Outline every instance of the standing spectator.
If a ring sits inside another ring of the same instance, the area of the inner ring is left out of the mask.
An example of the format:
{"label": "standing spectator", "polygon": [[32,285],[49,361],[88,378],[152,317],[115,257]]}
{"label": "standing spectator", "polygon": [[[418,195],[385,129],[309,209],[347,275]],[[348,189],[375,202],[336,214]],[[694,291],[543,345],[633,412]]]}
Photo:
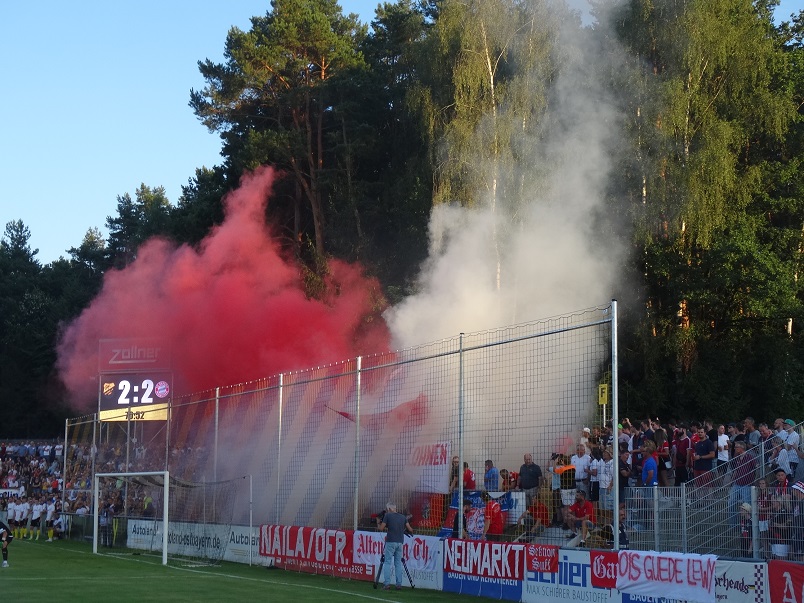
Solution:
{"label": "standing spectator", "polygon": [[563,521],[563,514],[561,510],[563,506],[561,498],[561,476],[558,468],[564,464],[560,462],[562,455],[553,452],[550,459],[551,463],[548,468],[548,472],[551,476],[551,489],[552,525],[560,525]]}
{"label": "standing spectator", "polygon": [[798,433],[795,429],[795,422],[791,419],[785,419],[785,428],[787,432],[787,436],[785,440],[784,447],[787,452],[787,459],[791,469],[790,473],[791,475],[795,474],[799,461],[799,455],[800,437]]}
{"label": "standing spectator", "polygon": [[504,527],[504,515],[502,511],[501,506],[498,501],[491,497],[487,492],[482,495],[486,501],[484,512],[483,539],[490,541],[501,541]]}
{"label": "standing spectator", "polygon": [[460,465],[459,456],[453,456],[450,471],[450,477],[449,492],[451,493],[458,489],[459,482],[458,482],[460,470]]}
{"label": "standing spectator", "polygon": [[591,445],[590,441],[591,435],[591,429],[588,427],[584,427],[581,432],[581,435],[579,439],[579,444],[583,446],[587,455],[591,453]]}
{"label": "standing spectator", "polygon": [[486,491],[500,491],[500,474],[498,470],[491,459],[487,459],[485,463],[484,486]]}
{"label": "standing spectator", "polygon": [[672,442],[672,453],[674,458],[675,480],[675,485],[680,485],[689,481],[688,462],[688,458],[692,443],[686,430],[686,426],[681,425],[677,431]]}
{"label": "standing spectator", "polygon": [[512,485],[511,482],[511,478],[508,470],[504,468],[499,470],[500,484],[500,491],[506,492],[510,490]]}
{"label": "standing spectator", "polygon": [[598,471],[600,495],[600,500],[599,505],[600,513],[605,519],[601,520],[601,524],[611,523],[613,516],[613,489],[614,467],[613,453],[611,447],[605,447],[602,452],[602,460]]}
{"label": "standing spectator", "polygon": [[618,436],[617,440],[618,446],[623,445],[627,446],[630,441],[631,436],[630,431],[630,427],[625,425],[627,423],[619,423],[618,426]]}
{"label": "standing spectator", "polygon": [[761,435],[756,426],[754,419],[749,416],[744,421],[745,430],[747,445],[747,449],[749,450],[759,445],[761,437]]}
{"label": "standing spectator", "polygon": [[385,559],[383,568],[384,590],[390,590],[391,568],[393,563],[397,590],[401,590],[402,574],[402,557],[405,532],[412,534],[413,531],[405,515],[398,513],[396,505],[389,502],[386,506],[386,512],[379,526],[381,532],[387,528],[387,532],[383,554]]}
{"label": "standing spectator", "polygon": [[588,470],[589,476],[589,501],[595,504],[600,500],[600,478],[599,473],[603,464],[602,453],[599,447],[594,447],[591,452],[591,459]]}
{"label": "standing spectator", "polygon": [[632,474],[632,468],[628,462],[629,454],[627,447],[620,448],[618,463],[618,485],[619,491],[618,495],[620,501],[625,502],[626,498],[626,489],[629,485],[629,480]]}
{"label": "standing spectator", "polygon": [[464,491],[476,489],[476,481],[474,472],[469,468],[468,462],[464,462],[463,481],[463,487]]}
{"label": "standing spectator", "polygon": [[[692,457],[695,490],[700,490],[704,488],[708,488],[711,484],[711,475],[712,463],[716,453],[713,442],[707,436],[704,427],[698,427],[698,441],[694,445]],[[707,491],[702,491],[700,495],[704,495]]]}
{"label": "standing spectator", "polygon": [[640,426],[632,428],[632,435],[630,443],[631,458],[630,462],[632,469],[632,475],[637,485],[641,485],[641,481],[643,458],[643,447],[646,440],[645,434],[642,430],[643,421]]}
{"label": "standing spectator", "polygon": [[570,464],[575,467],[575,472],[576,490],[582,490],[588,500],[589,486],[589,469],[592,458],[587,454],[584,446],[580,444],[576,448],[576,454],[570,458]]}
{"label": "standing spectator", "polygon": [[746,441],[736,441],[734,450],[736,454],[727,466],[732,478],[728,501],[728,509],[734,524],[738,523],[738,505],[751,502],[751,487],[754,482],[757,466],[757,460],[753,452],[746,450]]}
{"label": "standing spectator", "polygon": [[730,458],[731,442],[724,425],[718,425],[717,452],[717,467],[721,473],[725,470]]}
{"label": "standing spectator", "polygon": [[533,462],[533,455],[527,452],[523,457],[524,462],[520,468],[517,485],[518,489],[523,490],[526,496],[526,506],[530,506],[533,499],[538,497],[538,491],[541,483],[542,475],[541,467]]}
{"label": "standing spectator", "polygon": [[644,454],[641,479],[642,485],[646,487],[658,486],[658,466],[655,453],[656,449],[656,445],[653,440],[646,440],[643,448]]}
{"label": "standing spectator", "polygon": [[653,439],[656,445],[656,453],[658,473],[658,485],[666,488],[669,484],[669,474],[673,465],[673,460],[671,455],[670,444],[668,440],[667,431],[663,428],[659,426],[654,431]]}

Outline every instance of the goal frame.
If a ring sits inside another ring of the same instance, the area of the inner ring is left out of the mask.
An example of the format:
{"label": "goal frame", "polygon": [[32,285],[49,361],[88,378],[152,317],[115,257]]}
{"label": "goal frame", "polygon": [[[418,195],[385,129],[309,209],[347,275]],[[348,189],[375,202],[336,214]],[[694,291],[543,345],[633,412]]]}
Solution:
{"label": "goal frame", "polygon": [[162,525],[162,566],[168,564],[169,491],[170,477],[169,471],[152,471],[148,472],[126,472],[104,473],[96,473],[94,477],[93,498],[93,520],[94,524],[93,535],[93,553],[98,555],[99,516],[100,518],[99,498],[101,478],[128,478],[142,476],[162,476],[164,485],[163,490],[163,500],[162,502],[163,512],[161,521]]}

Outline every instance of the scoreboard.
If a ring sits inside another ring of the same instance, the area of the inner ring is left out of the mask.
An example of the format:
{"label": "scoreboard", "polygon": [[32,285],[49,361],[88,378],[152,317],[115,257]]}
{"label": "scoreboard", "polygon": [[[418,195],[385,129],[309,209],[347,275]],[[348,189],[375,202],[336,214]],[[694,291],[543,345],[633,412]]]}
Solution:
{"label": "scoreboard", "polygon": [[100,375],[99,409],[101,421],[131,421],[166,420],[172,385],[172,376],[171,372],[153,371],[131,373],[105,374]]}

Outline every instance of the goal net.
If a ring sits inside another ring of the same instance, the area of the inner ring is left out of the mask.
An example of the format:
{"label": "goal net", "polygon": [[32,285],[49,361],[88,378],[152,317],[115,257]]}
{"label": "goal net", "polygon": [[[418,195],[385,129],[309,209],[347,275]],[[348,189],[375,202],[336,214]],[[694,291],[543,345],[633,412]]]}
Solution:
{"label": "goal net", "polygon": [[168,471],[132,473],[96,473],[93,510],[94,522],[93,552],[114,549],[127,549],[131,552],[161,554],[163,564],[167,564],[169,560],[189,565],[219,563],[223,558],[230,535],[235,502],[243,477],[225,481],[207,482],[191,482],[171,477]]}

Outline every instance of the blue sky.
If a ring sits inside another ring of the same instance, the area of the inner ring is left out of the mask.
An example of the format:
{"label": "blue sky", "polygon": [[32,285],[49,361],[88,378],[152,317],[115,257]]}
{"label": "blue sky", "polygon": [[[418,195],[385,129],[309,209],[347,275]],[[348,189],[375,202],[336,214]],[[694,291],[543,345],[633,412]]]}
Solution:
{"label": "blue sky", "polygon": [[[176,204],[182,188],[198,167],[215,165],[221,162],[219,138],[200,124],[188,106],[190,88],[201,89],[204,84],[197,67],[198,60],[221,61],[225,37],[231,25],[248,30],[250,17],[270,10],[269,0],[82,0],[67,3],[62,0],[43,0],[36,2],[5,2],[0,13],[0,54],[3,58],[3,93],[0,97],[2,156],[0,163],[0,235],[8,221],[20,219],[31,229],[31,243],[43,265],[67,254],[66,249],[79,245],[89,227],[103,228],[107,216],[116,214],[117,195],[133,194],[141,182],[151,187],[164,186],[170,202]],[[377,2],[372,0],[340,0],[345,13],[356,12],[364,22],[371,22]],[[783,0],[777,14],[785,16],[804,7],[804,0]],[[572,0],[570,4],[581,6],[586,0]]]}

